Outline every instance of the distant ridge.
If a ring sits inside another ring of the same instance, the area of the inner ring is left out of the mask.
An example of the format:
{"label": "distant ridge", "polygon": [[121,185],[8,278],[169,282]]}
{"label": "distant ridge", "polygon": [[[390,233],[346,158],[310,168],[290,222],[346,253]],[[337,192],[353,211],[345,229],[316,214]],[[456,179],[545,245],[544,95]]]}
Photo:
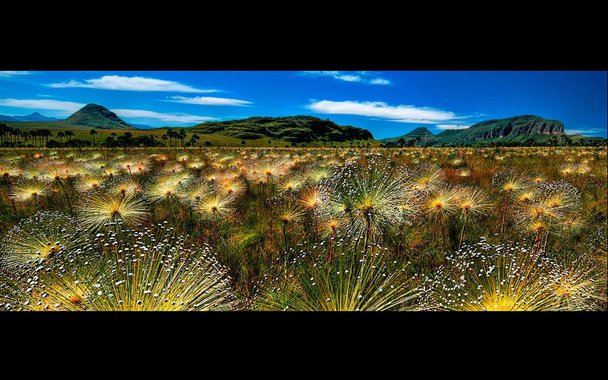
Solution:
{"label": "distant ridge", "polygon": [[479,143],[490,143],[494,142],[509,143],[521,143],[532,144],[544,142],[553,135],[564,136],[564,125],[561,121],[545,119],[535,115],[525,115],[499,119],[493,119],[477,123],[465,129],[451,130],[445,130],[435,135],[422,126],[402,136],[378,140],[385,144],[396,144],[401,138],[407,142],[426,135],[427,141],[424,146],[444,146],[471,145]]}
{"label": "distant ridge", "polygon": [[401,138],[406,140],[411,139],[416,139],[414,138],[419,137],[422,139],[435,136],[434,134],[425,127],[418,127],[413,130],[409,132],[404,135],[396,137],[380,139],[379,141],[385,143],[393,142],[397,142]]}
{"label": "distant ridge", "polygon": [[21,116],[16,116],[0,115],[0,121],[16,122],[23,121],[55,121],[59,119],[48,117],[37,112],[30,113],[32,114]]}

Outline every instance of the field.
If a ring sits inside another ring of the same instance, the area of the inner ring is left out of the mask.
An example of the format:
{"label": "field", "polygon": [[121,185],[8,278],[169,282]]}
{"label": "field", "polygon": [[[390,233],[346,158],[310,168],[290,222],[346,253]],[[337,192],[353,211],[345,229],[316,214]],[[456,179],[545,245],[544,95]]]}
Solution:
{"label": "field", "polygon": [[[48,129],[54,136],[48,138],[65,144],[69,139],[68,137],[60,138],[56,136],[60,132],[70,131],[74,134],[69,138],[89,142],[94,146],[98,146],[110,136],[118,137],[124,135],[127,131],[134,138],[145,136],[151,136],[167,147],[179,147],[191,140],[192,136],[196,134],[198,138],[195,146],[204,147],[206,143],[210,143],[212,147],[243,147],[242,142],[245,141],[245,147],[289,147],[293,144],[287,140],[263,138],[245,140],[217,133],[205,133],[187,128],[183,128],[186,133],[183,142],[177,139],[165,140],[161,137],[167,134],[167,128],[142,129],[95,129],[96,135],[90,135],[91,128],[78,128],[67,124],[63,121],[52,121],[48,122],[5,122],[9,126],[23,132],[28,132],[38,130],[42,128]],[[381,145],[378,141],[372,140],[358,141],[352,141],[355,147],[359,142],[365,146],[368,142],[372,148]],[[322,142],[299,142],[297,146],[314,147],[323,147]],[[350,147],[350,142],[333,142],[333,146],[344,147]],[[35,147],[44,145],[46,141],[35,141],[27,141]],[[177,132],[182,128],[170,128]],[[330,143],[325,143],[329,147]]]}
{"label": "field", "polygon": [[[227,148],[41,149],[0,149],[0,310],[67,310],[71,311],[154,310],[359,311],[546,311],[607,309],[607,147],[529,148],[298,148],[268,147],[267,141],[249,140],[244,148],[236,138]],[[90,139],[87,129],[73,138]],[[220,135],[217,146],[231,138]],[[96,139],[104,139],[101,129]]]}

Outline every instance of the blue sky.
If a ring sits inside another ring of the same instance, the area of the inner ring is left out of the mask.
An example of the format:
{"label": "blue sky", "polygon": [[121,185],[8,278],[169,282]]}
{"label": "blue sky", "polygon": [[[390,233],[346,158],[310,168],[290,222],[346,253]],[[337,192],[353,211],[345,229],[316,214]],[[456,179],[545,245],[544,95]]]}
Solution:
{"label": "blue sky", "polygon": [[86,103],[97,103],[111,109],[127,122],[152,126],[190,126],[206,120],[225,120],[255,116],[284,116],[305,114],[329,119],[341,125],[352,125],[369,129],[376,138],[399,136],[421,125],[436,133],[448,129],[466,128],[476,122],[488,119],[530,114],[563,121],[567,132],[607,137],[607,73],[595,71],[548,72],[436,71],[397,71],[375,72],[318,71],[314,72],[274,71],[176,71],[105,72],[89,71],[0,71],[0,114],[13,116],[39,112],[45,115],[60,118],[68,116]]}

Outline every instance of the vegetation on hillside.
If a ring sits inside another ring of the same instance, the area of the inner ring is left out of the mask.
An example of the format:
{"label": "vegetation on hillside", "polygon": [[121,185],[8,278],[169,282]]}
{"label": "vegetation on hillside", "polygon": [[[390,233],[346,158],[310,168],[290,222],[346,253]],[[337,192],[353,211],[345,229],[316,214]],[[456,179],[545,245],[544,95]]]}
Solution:
{"label": "vegetation on hillside", "polygon": [[290,117],[251,117],[246,119],[214,122],[207,122],[196,125],[194,129],[203,133],[213,133],[226,135],[242,139],[258,139],[263,138],[278,139],[294,143],[327,142],[343,142],[351,140],[373,140],[372,134],[367,130],[350,126],[340,126],[328,120],[324,120],[310,116],[294,116]]}

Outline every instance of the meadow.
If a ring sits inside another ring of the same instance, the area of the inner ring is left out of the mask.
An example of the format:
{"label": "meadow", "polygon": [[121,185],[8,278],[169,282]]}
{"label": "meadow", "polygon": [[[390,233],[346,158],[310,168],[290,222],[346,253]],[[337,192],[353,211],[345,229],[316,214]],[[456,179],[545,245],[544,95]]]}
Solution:
{"label": "meadow", "polygon": [[79,149],[0,149],[0,311],[41,310],[102,311],[244,310],[267,311],[550,311],[607,310],[607,147],[449,148],[369,148],[187,147],[183,148]]}

